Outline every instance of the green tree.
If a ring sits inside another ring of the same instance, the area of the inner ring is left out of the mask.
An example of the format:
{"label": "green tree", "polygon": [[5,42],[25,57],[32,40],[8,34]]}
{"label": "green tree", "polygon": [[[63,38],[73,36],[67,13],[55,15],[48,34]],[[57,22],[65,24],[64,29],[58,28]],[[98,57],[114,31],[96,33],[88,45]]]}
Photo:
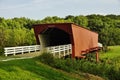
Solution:
{"label": "green tree", "polygon": [[74,23],[75,23],[81,26],[86,27],[88,26],[88,21],[87,17],[80,15],[81,16],[76,16],[74,19]]}
{"label": "green tree", "polygon": [[4,30],[3,26],[0,25],[0,55],[3,53],[4,49],[3,49],[5,45],[6,40],[5,39],[5,28]]}
{"label": "green tree", "polygon": [[104,29],[102,18],[100,18],[104,16],[96,15],[90,15],[86,17],[88,17],[88,26],[90,29],[91,30],[99,33],[100,32],[103,27]]}
{"label": "green tree", "polygon": [[33,29],[30,30],[26,29],[26,32],[25,43],[24,45],[31,45],[36,44],[35,36],[34,33]]}

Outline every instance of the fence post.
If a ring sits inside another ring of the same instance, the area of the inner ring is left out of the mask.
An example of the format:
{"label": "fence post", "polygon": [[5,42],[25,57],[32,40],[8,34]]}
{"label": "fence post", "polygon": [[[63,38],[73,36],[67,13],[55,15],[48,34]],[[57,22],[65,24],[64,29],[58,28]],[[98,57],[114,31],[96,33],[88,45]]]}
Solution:
{"label": "fence post", "polygon": [[30,54],[30,46],[28,46],[28,50]]}
{"label": "fence post", "polygon": [[54,51],[55,47],[51,47],[52,50],[50,51],[52,52],[54,57],[55,57],[55,52]]}
{"label": "fence post", "polygon": [[5,56],[7,56],[7,49],[4,48]]}
{"label": "fence post", "polygon": [[22,55],[23,53],[23,48],[25,47],[22,47]]}
{"label": "fence post", "polygon": [[13,54],[15,57],[15,49],[17,48],[14,48],[14,54]]}
{"label": "fence post", "polygon": [[35,48],[34,46],[35,49],[35,53],[36,52],[37,46],[35,44]]}
{"label": "fence post", "polygon": [[60,46],[58,46],[59,56],[60,59]]}
{"label": "fence post", "polygon": [[4,55],[7,57],[7,54]]}
{"label": "fence post", "polygon": [[64,51],[64,49],[65,51],[64,46],[63,44],[63,48],[62,46],[63,49],[62,50],[63,54],[62,52],[64,58],[65,55]]}

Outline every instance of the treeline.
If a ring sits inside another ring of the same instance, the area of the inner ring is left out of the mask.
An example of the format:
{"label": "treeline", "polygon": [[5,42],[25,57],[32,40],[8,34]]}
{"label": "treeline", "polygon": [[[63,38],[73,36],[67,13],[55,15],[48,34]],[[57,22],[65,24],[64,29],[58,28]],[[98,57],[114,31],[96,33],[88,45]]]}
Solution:
{"label": "treeline", "polygon": [[45,19],[39,20],[34,20],[27,18],[24,17],[18,18],[7,19],[0,17],[0,48],[11,46],[15,46],[28,45],[36,44],[35,38],[34,36],[34,32],[32,28],[33,23],[34,24],[47,23],[60,23],[71,22],[76,24],[87,28],[91,30],[99,33],[99,42],[101,42],[104,46],[111,45],[120,45],[120,15],[96,15],[92,14],[94,15],[90,15],[84,16],[83,15],[75,16],[69,15],[64,18],[56,17],[58,16],[48,17],[50,16],[43,18]]}
{"label": "treeline", "polygon": [[0,18],[0,43],[1,47],[17,46],[26,45],[36,44],[35,43],[35,41],[33,29],[31,29],[31,27],[34,22],[35,21],[25,18],[20,18],[8,19]]}
{"label": "treeline", "polygon": [[8,19],[0,18],[0,53],[3,53],[3,48],[6,47],[21,46],[30,45],[35,44],[36,40],[35,42],[34,32],[32,28],[33,23],[34,25],[35,20],[32,20],[27,18],[21,17],[23,18],[18,18]]}
{"label": "treeline", "polygon": [[69,15],[64,18],[62,18],[55,16],[51,17],[47,17],[40,21],[40,23],[56,23],[63,22],[61,23],[67,22],[71,22],[86,28],[96,32],[99,34],[99,42],[103,44],[104,46],[113,45],[120,45],[120,35],[119,37],[120,33],[120,15],[111,15],[113,14],[109,15],[104,15],[106,16],[102,15],[98,15],[92,14],[94,15],[90,15],[84,16],[83,15],[75,16]]}

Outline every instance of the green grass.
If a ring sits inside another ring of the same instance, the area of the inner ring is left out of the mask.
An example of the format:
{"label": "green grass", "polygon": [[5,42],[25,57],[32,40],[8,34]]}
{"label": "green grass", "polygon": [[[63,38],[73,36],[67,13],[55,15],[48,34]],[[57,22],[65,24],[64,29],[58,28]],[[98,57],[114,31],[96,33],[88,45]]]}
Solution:
{"label": "green grass", "polygon": [[[120,78],[119,79],[120,73],[119,75],[120,69],[120,46],[110,46],[109,49],[109,51],[105,53],[102,52],[100,55],[100,59],[104,61],[102,62],[101,62],[98,64],[97,64],[93,62],[88,62],[85,60],[75,61],[75,63],[72,63],[72,61],[68,59],[69,60],[60,60],[56,65],[58,69],[53,68],[40,62],[38,58],[30,59],[16,60],[8,61],[4,62],[0,61],[0,80],[88,80],[89,78],[89,76],[85,77],[87,76],[81,74],[81,71],[88,73],[95,74],[93,75],[98,75],[106,78],[107,79],[115,80],[119,80]],[[98,80],[100,79],[93,78],[89,80]],[[6,59],[7,57],[6,57],[1,56],[0,58]],[[70,67],[72,70],[72,67],[74,71],[69,71]],[[12,56],[8,57],[9,59]],[[67,71],[68,69],[68,72],[64,72]],[[74,68],[75,65],[75,70]],[[63,70],[58,70],[61,69]],[[80,71],[80,75],[79,73]],[[77,67],[79,68],[76,68]],[[63,71],[64,70],[66,71]]]}
{"label": "green grass", "polygon": [[44,64],[43,64],[35,59],[26,59],[22,60],[15,60],[4,62],[0,62],[0,80],[84,80],[84,78],[79,76],[76,76],[76,74],[69,73],[59,70],[55,69]]}
{"label": "green grass", "polygon": [[115,67],[113,68],[118,71],[120,71],[120,46],[110,46],[109,45],[108,50],[105,54],[105,51],[103,54],[103,51],[100,55],[100,59],[104,61],[105,63],[110,65]]}
{"label": "green grass", "polygon": [[108,52],[104,53],[106,52],[100,54],[100,58],[104,59],[105,58],[114,59],[119,57],[120,59],[120,46],[109,46],[108,49],[109,49]]}
{"label": "green grass", "polygon": [[31,52],[33,53],[28,53],[20,54],[16,54],[15,56],[12,54],[7,56],[7,57],[4,55],[0,55],[0,61],[3,60],[12,58],[16,58],[29,57],[35,57],[40,55],[40,52]]}
{"label": "green grass", "polygon": [[18,56],[7,56],[7,57],[3,55],[0,56],[0,61],[3,60],[13,58],[21,58]]}

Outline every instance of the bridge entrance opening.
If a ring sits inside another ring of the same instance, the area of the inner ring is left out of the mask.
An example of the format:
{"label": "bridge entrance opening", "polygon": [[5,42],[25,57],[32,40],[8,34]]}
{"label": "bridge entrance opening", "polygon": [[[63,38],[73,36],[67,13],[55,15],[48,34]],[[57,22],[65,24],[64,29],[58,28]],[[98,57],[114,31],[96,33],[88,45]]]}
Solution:
{"label": "bridge entrance opening", "polygon": [[49,28],[45,29],[44,31],[41,31],[43,32],[39,34],[39,36],[40,44],[42,48],[46,47],[55,46],[61,45],[70,44],[71,43],[70,39],[70,35],[66,32],[57,28]]}

